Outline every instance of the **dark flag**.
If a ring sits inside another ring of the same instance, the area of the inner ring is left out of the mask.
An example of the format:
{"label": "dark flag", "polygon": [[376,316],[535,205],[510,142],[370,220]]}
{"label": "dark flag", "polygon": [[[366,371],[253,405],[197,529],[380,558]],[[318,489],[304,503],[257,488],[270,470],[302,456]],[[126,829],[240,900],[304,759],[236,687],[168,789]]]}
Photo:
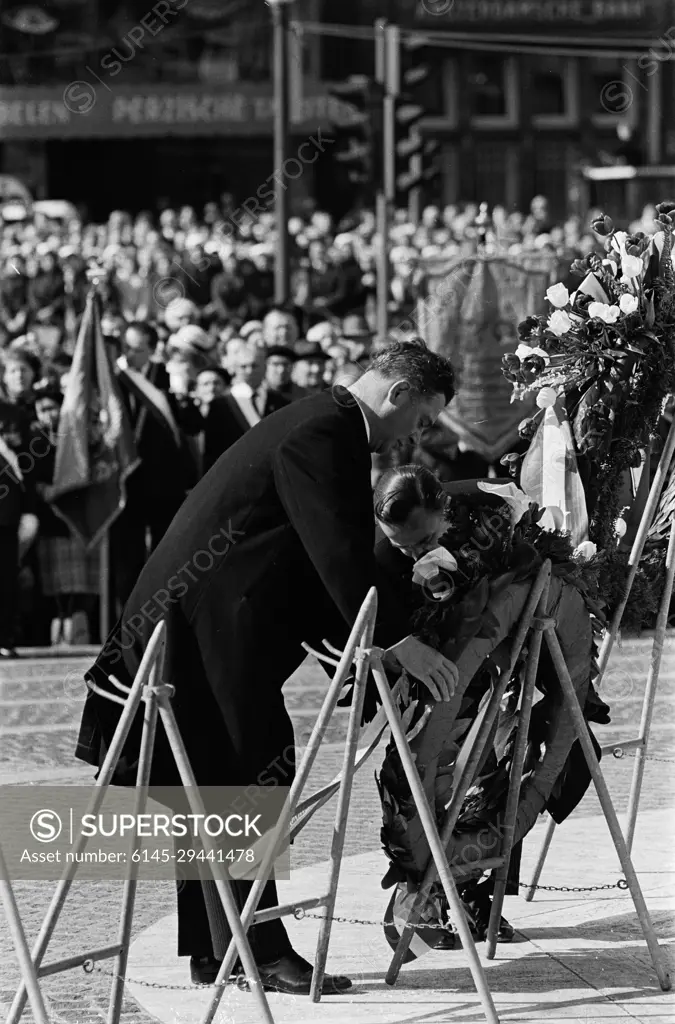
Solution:
{"label": "dark flag", "polygon": [[76,344],[61,412],[53,484],[47,496],[54,509],[88,548],[95,547],[125,505],[125,480],[139,463],[131,429],[101,331],[100,298],[94,287],[88,297]]}

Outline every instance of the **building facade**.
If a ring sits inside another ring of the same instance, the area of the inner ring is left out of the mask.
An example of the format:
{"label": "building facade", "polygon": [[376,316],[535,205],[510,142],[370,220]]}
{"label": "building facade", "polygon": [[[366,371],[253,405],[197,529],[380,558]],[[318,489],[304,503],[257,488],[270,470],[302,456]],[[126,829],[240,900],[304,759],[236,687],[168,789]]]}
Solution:
{"label": "building facade", "polygon": [[[292,0],[292,17],[306,27],[292,36],[293,150],[346,115],[330,93],[330,84],[351,74],[374,73],[373,39],[339,37],[339,25],[369,28],[376,17],[386,17],[429,42],[435,81],[423,130],[442,141],[442,175],[429,197],[445,202],[471,200],[525,207],[534,194],[545,192],[559,214],[579,200],[579,166],[601,162],[675,163],[672,56],[675,51],[675,4],[670,0]],[[0,173],[16,176],[38,197],[82,201],[95,216],[119,206],[136,210],[161,203],[201,203],[231,191],[239,203],[273,172],[272,32],[269,6],[254,0],[158,0],[149,9],[147,0],[49,0],[39,7],[13,0],[0,13]],[[307,163],[290,185],[295,201],[314,194],[322,205],[330,205],[335,167],[329,157]],[[318,23],[334,26],[329,36],[315,30]]]}

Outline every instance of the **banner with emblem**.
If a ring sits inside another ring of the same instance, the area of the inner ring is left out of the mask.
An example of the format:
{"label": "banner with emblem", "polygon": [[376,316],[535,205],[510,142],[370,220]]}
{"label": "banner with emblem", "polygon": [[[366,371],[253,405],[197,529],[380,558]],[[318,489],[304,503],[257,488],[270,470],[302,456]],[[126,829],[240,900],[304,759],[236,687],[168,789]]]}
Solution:
{"label": "banner with emblem", "polygon": [[545,291],[556,278],[558,263],[556,255],[538,252],[510,256],[481,254],[431,261],[426,264],[427,296],[419,301],[417,311],[417,329],[431,349],[449,358],[457,371],[457,393],[447,410],[442,413],[440,421],[448,431],[448,439],[492,462],[496,461],[518,441],[518,423],[533,412],[533,403],[511,401],[512,388],[503,376],[501,363],[503,354],[517,347],[517,326],[526,316],[545,311]]}
{"label": "banner with emblem", "polygon": [[101,330],[100,298],[94,287],[89,294],[76,344],[61,411],[53,484],[47,496],[54,509],[89,549],[96,545],[125,506],[125,480],[139,463],[131,429]]}

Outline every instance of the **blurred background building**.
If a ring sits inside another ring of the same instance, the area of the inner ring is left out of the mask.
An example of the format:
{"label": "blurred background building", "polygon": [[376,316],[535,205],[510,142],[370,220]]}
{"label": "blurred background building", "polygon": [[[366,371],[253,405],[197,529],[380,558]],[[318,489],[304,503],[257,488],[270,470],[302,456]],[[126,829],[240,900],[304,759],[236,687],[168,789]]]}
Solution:
{"label": "blurred background building", "polygon": [[[159,205],[201,204],[229,191],[239,203],[272,172],[272,32],[269,6],[259,0],[133,0],[49,0],[39,6],[26,0],[3,0],[0,13],[0,173],[19,177],[36,197],[71,199],[96,218],[119,206],[132,211]],[[434,35],[433,72],[426,90],[424,130],[442,142],[441,174],[429,187],[428,202],[482,201],[526,209],[532,197],[545,191],[554,218],[605,197],[585,192],[579,169],[587,164],[675,164],[674,91],[675,5],[669,0],[297,0],[290,6],[293,20],[370,27],[377,16]],[[374,74],[372,41],[330,37],[311,31],[294,34],[292,127],[298,141],[349,116],[330,92],[331,85],[353,74]],[[322,158],[293,184],[295,203],[312,194],[323,209],[344,200],[336,162]]]}

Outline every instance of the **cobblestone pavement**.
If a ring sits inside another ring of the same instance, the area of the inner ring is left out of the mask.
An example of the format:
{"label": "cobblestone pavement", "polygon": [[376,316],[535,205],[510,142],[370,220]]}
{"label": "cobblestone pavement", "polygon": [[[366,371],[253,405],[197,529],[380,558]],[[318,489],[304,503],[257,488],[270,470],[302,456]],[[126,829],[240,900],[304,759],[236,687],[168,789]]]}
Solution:
{"label": "cobblestone pavement", "polygon": [[[86,783],[92,779],[92,769],[74,760],[73,751],[85,689],[81,676],[91,658],[26,658],[0,666],[0,782],[29,784]],[[122,884],[81,882],[74,885],[51,943],[48,960],[115,941]],[[615,651],[601,692],[612,708],[612,725],[594,728],[602,744],[636,736],[652,642],[647,638],[628,642]],[[641,805],[646,810],[672,804],[672,782],[675,759],[675,637],[670,636],[664,654]],[[100,975],[86,975],[81,968],[45,979],[42,987],[48,999],[51,1019],[58,1024],[88,1024],[106,1017],[109,982]],[[372,772],[378,763],[377,753],[356,779],[345,854],[378,850],[380,809]],[[326,678],[315,662],[307,661],[285,687],[299,745],[305,743],[326,688]],[[302,832],[291,854],[294,868],[326,860],[335,807],[328,805]],[[140,887],[136,905],[134,935],[172,911],[175,901],[173,883],[146,883]],[[16,883],[15,890],[29,942],[36,936],[53,890],[53,883]],[[326,782],[340,769],[347,712],[339,709],[312,776],[312,788]],[[12,944],[0,909],[0,1015],[5,1016],[19,976]],[[619,760],[608,756],[602,764],[618,812],[625,809],[634,760],[628,754]],[[148,1024],[152,1019],[129,997],[125,1001],[122,1017],[124,1024]],[[589,793],[574,814],[595,817],[600,809],[594,793]],[[585,884],[578,863],[570,863],[569,886]],[[185,975],[176,982],[188,981],[187,960]],[[373,877],[373,886],[379,886],[379,877]]]}

